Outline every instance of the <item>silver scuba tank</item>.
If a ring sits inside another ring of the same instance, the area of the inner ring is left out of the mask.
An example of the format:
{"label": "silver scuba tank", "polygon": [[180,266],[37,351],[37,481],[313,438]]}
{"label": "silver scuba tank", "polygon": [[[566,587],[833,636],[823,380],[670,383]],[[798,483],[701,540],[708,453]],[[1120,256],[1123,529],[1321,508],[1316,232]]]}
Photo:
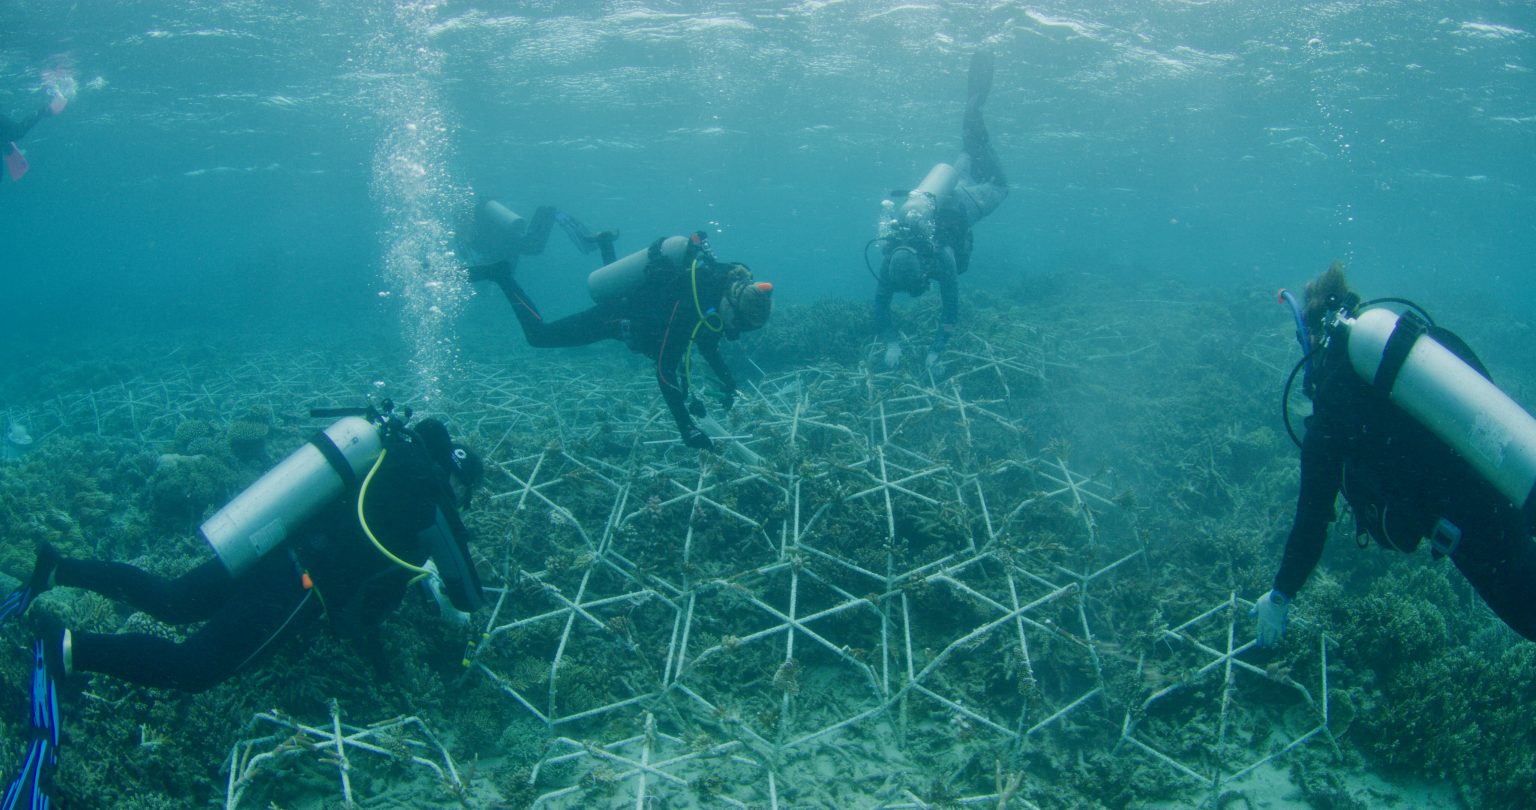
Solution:
{"label": "silver scuba tank", "polygon": [[[644,283],[650,260],[649,247],[627,255],[591,272],[588,278],[589,293],[595,302],[605,302],[621,299]],[[676,267],[681,268],[686,259],[690,243],[687,236],[672,236],[662,240],[660,254]]]}
{"label": "silver scuba tank", "polygon": [[485,200],[478,205],[475,210],[472,244],[475,250],[487,261],[497,261],[510,258],[515,252],[513,245],[525,235],[528,225],[527,220],[498,201],[494,200]]}
{"label": "silver scuba tank", "polygon": [[383,447],[379,429],[365,418],[347,415],[333,423],[258,479],[201,525],[198,532],[212,547],[233,578],[240,576],[290,534],[371,467]]}
{"label": "silver scuba tank", "polygon": [[958,184],[959,175],[955,168],[949,164],[941,162],[933,166],[916,188],[909,192],[906,200],[901,204],[899,220],[911,226],[922,227],[924,222],[931,230],[933,214],[938,207],[942,206]]}
{"label": "silver scuba tank", "polygon": [[1364,380],[1384,390],[1390,399],[1457,452],[1530,520],[1536,513],[1536,420],[1511,398],[1454,353],[1420,330],[1403,329],[1408,320],[1389,310],[1376,307],[1341,321],[1348,329],[1347,347],[1351,365]]}

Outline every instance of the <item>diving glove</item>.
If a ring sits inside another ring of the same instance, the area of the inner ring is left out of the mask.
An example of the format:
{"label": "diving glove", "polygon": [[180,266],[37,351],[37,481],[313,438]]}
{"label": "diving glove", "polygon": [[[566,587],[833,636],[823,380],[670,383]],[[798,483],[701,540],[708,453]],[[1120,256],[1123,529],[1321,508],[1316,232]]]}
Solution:
{"label": "diving glove", "polygon": [[1276,647],[1283,638],[1288,621],[1289,598],[1277,590],[1272,590],[1257,601],[1249,616],[1258,618],[1257,639],[1259,646],[1267,648]]}
{"label": "diving glove", "polygon": [[894,369],[899,365],[902,354],[902,348],[900,344],[895,342],[888,343],[884,357],[884,362],[887,369]]}
{"label": "diving glove", "polygon": [[945,367],[938,352],[934,351],[930,351],[925,358],[925,366],[929,373],[935,378],[940,378],[944,376],[945,372]]}
{"label": "diving glove", "polygon": [[696,425],[690,425],[682,430],[682,442],[689,447],[702,450],[714,451],[714,441]]}

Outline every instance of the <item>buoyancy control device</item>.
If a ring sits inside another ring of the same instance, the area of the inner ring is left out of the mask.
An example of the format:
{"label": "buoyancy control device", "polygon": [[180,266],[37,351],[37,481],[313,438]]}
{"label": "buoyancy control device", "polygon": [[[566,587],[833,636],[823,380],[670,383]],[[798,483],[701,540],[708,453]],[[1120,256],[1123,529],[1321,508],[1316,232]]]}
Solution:
{"label": "buoyancy control device", "polygon": [[278,464],[202,524],[197,533],[209,543],[232,577],[238,577],[289,536],[292,530],[319,512],[321,508],[348,487],[355,485],[377,459],[384,443],[378,426],[360,415],[344,415]]}
{"label": "buoyancy control device", "polygon": [[1334,328],[1343,330],[1351,366],[1359,376],[1465,458],[1491,484],[1522,512],[1528,526],[1536,526],[1536,419],[1488,379],[1429,334],[1426,322],[1411,312],[1400,314],[1384,308],[1367,308],[1352,317],[1341,313]]}
{"label": "buoyancy control device", "polygon": [[[931,243],[935,235],[937,210],[943,206],[956,187],[959,177],[957,170],[949,164],[941,162],[932,167],[917,187],[906,192],[899,208],[894,200],[888,199],[882,203],[882,212],[878,223],[876,241],[887,240],[911,241],[915,237]],[[901,198],[904,193],[898,190],[891,193],[893,197]]]}
{"label": "buoyancy control device", "polygon": [[589,292],[593,300],[600,303],[620,300],[643,285],[661,261],[677,272],[687,270],[691,261],[699,255],[710,256],[708,244],[703,232],[696,232],[690,236],[672,236],[659,239],[646,248],[631,253],[591,272],[588,277]]}

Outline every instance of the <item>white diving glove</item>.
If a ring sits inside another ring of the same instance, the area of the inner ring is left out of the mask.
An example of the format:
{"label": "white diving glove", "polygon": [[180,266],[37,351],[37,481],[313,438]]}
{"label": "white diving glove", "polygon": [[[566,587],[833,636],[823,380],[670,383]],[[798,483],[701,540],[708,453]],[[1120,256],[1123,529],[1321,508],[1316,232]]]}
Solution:
{"label": "white diving glove", "polygon": [[943,376],[945,372],[945,367],[941,360],[938,352],[929,351],[925,359],[925,366],[928,371],[933,377],[938,378]]}
{"label": "white diving glove", "polygon": [[1277,590],[1272,590],[1257,601],[1250,615],[1257,618],[1257,639],[1259,646],[1267,648],[1277,647],[1284,636],[1288,620],[1289,600]]}
{"label": "white diving glove", "polygon": [[902,346],[897,342],[888,342],[884,358],[885,366],[889,369],[894,369],[899,365],[902,354]]}
{"label": "white diving glove", "polygon": [[425,577],[421,582],[422,586],[438,606],[441,618],[447,623],[454,626],[467,626],[471,618],[470,614],[457,609],[444,589],[442,580],[434,560],[429,558],[423,567],[430,572],[430,576]]}

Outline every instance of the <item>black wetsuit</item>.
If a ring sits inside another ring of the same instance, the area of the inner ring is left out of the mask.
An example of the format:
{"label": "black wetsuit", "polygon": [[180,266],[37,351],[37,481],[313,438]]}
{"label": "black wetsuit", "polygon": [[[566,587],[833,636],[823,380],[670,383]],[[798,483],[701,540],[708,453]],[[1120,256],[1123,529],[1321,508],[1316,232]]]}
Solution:
{"label": "black wetsuit", "polygon": [[[697,431],[686,409],[689,381],[679,378],[680,369],[692,340],[727,392],[733,392],[737,384],[719,352],[722,333],[713,327],[719,319],[710,315],[728,288],[727,268],[700,258],[697,268],[696,293],[692,267],[672,267],[665,257],[656,256],[647,270],[648,281],[624,299],[600,303],[586,310],[554,321],[546,321],[532,300],[509,273],[495,276],[512,306],[529,345],[539,348],[582,346],[608,339],[622,341],[633,351],[654,360],[656,381],[682,436]],[[701,326],[700,311],[709,316]]]}
{"label": "black wetsuit", "polygon": [[0,115],[0,148],[6,147],[12,142],[19,141],[44,117],[49,114],[49,108],[45,105],[20,121],[14,121],[4,115]]}
{"label": "black wetsuit", "polygon": [[[1522,636],[1536,641],[1536,545],[1519,511],[1458,454],[1367,383],[1350,367],[1344,339],[1338,339],[1320,355],[1314,409],[1302,444],[1300,486],[1295,518],[1273,588],[1290,598],[1297,594],[1320,559],[1330,522],[1335,519],[1335,499],[1341,490],[1355,515],[1357,528],[1387,546],[1410,552],[1444,520],[1461,531],[1461,540],[1449,557],[1496,614]],[[1474,354],[1453,336],[1431,333],[1487,376]]]}
{"label": "black wetsuit", "polygon": [[[93,590],[171,624],[206,623],[180,643],[148,634],[72,632],[72,670],[102,673],[143,685],[200,691],[216,685],[324,614],[341,635],[353,635],[382,621],[399,604],[414,573],[387,559],[368,539],[359,525],[355,490],[331,503],[236,580],[216,557],[176,579],[164,578],[123,563],[63,559],[56,568],[55,584]],[[365,516],[376,537],[400,559],[421,566],[431,553],[418,534],[433,524],[438,508],[452,521],[459,519],[445,473],[416,445],[392,445],[366,494]],[[306,571],[314,587],[304,586]]]}
{"label": "black wetsuit", "polygon": [[[958,321],[958,276],[967,270],[972,250],[972,227],[998,207],[1008,196],[1008,183],[984,122],[982,109],[991,85],[993,68],[990,55],[982,53],[973,58],[966,108],[962,123],[962,153],[953,165],[960,178],[953,192],[944,199],[934,215],[933,245],[919,247],[925,278],[937,284],[941,295],[940,323],[930,348],[935,352],[943,351]],[[899,240],[888,240],[882,246],[884,256],[874,304],[874,318],[878,334],[886,344],[895,343],[899,338],[891,317],[891,300],[898,290],[919,295],[923,290],[899,290],[886,280],[891,253],[904,244]]]}

